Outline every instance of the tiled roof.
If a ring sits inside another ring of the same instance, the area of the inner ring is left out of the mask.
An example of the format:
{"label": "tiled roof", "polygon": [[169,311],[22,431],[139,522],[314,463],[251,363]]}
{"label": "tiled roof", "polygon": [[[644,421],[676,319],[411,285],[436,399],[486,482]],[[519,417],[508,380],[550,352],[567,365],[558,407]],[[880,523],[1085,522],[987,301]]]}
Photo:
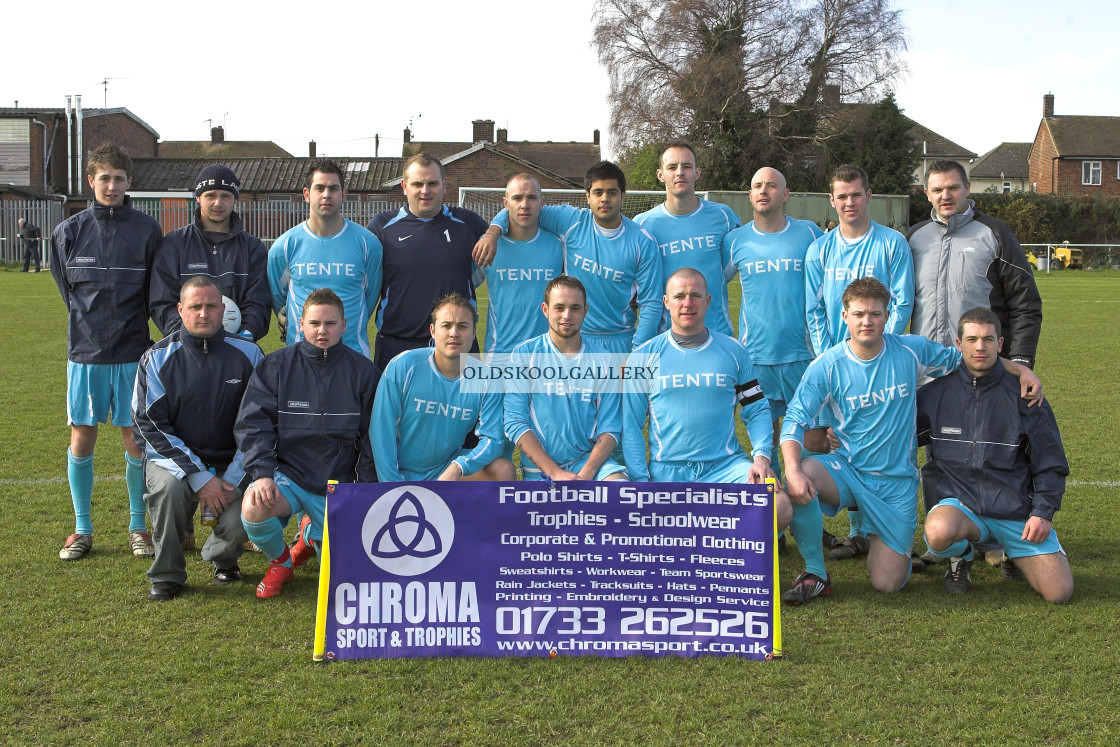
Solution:
{"label": "tiled roof", "polygon": [[[487,143],[498,150],[504,151],[580,185],[588,168],[601,159],[601,149],[599,145],[587,142],[517,141]],[[428,142],[415,141],[404,144],[402,152],[405,158],[420,152],[427,152],[442,160],[472,148],[476,144],[463,142]]]}
{"label": "tiled roof", "polygon": [[[902,118],[910,124],[909,133],[920,153],[924,145],[923,158],[971,159],[976,158],[977,154],[933,131],[903,114]],[[875,105],[867,103],[845,103],[831,110],[827,110],[822,121],[822,129],[828,129],[835,122],[846,126],[848,120],[859,116]]]}
{"label": "tiled roof", "polygon": [[[201,159],[134,159],[133,191],[144,192],[189,191],[194,180],[204,167],[212,163],[219,163],[232,169],[242,181],[241,192],[297,193],[302,191],[312,158],[283,158]],[[383,192],[382,184],[400,175],[404,160],[400,158],[332,158],[345,172],[348,192]]]}
{"label": "tiled roof", "polygon": [[[107,109],[101,108],[89,108],[83,107],[83,118],[94,117],[115,114],[122,114],[132,119],[147,130],[158,139],[159,133],[147,123],[125,107],[116,107]],[[65,115],[65,108],[58,108],[0,107],[0,117],[9,116],[52,115],[58,114]]]}
{"label": "tiled roof", "polygon": [[932,157],[958,159],[967,159],[976,158],[977,154],[935,132],[910,118],[906,117],[912,124],[910,131],[911,136],[919,148],[925,143],[925,150],[924,154],[926,158]]}
{"label": "tiled roof", "polygon": [[1024,143],[1004,142],[977,159],[972,165],[970,171],[970,178],[1028,178],[1029,172],[1028,157],[1033,144],[1029,142]]}
{"label": "tiled roof", "polygon": [[164,141],[159,144],[159,156],[168,159],[172,158],[187,159],[191,158],[214,159],[286,157],[293,157],[290,153],[272,141],[227,141],[217,144],[207,141]]}
{"label": "tiled roof", "polygon": [[1120,117],[1105,116],[1059,115],[1049,118],[1043,119],[1043,125],[1049,128],[1058,154],[1063,157],[1092,157],[1115,158],[1120,157]]}

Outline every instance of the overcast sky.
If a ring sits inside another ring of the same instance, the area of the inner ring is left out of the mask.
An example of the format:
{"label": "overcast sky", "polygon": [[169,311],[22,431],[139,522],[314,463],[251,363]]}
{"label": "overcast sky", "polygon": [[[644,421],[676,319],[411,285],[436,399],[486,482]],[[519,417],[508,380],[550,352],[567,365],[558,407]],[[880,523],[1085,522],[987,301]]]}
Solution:
{"label": "overcast sky", "polygon": [[[210,123],[223,124],[229,140],[273,140],[295,155],[306,155],[308,140],[317,140],[319,155],[374,155],[374,134],[380,135],[380,156],[399,156],[403,129],[411,122],[415,140],[470,140],[472,119],[494,119],[515,140],[589,141],[599,128],[609,154],[609,83],[590,46],[593,0],[569,0],[563,3],[449,2],[445,0],[405,3],[359,2],[310,3],[250,2],[159,4],[121,0],[108,6],[64,0],[50,3],[8,3],[3,11],[5,71],[0,87],[1,106],[62,107],[65,94],[82,94],[85,107],[102,107],[108,78],[107,105],[127,107],[168,140],[208,140]],[[1120,25],[1120,3],[1057,3],[943,0],[935,2],[900,1],[911,35],[910,76],[898,85],[897,100],[910,117],[980,155],[1003,141],[1033,141],[1045,92],[1056,94],[1056,114],[1120,115],[1120,61],[1113,38]]]}

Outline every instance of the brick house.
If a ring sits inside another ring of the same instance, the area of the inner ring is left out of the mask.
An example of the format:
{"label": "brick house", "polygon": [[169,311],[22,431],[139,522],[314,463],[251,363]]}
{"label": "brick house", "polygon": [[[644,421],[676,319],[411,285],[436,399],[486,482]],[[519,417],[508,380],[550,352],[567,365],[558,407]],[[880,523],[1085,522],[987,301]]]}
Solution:
{"label": "brick house", "polygon": [[1005,142],[978,158],[973,164],[969,174],[972,192],[983,192],[989,190],[1005,193],[1016,191],[1026,191],[1030,189],[1029,166],[1029,159],[1032,143]]}
{"label": "brick house", "polygon": [[595,130],[591,142],[509,141],[506,128],[495,129],[494,120],[473,120],[472,125],[472,141],[413,141],[410,128],[405,128],[402,156],[407,158],[420,152],[427,152],[443,161],[448,182],[447,198],[450,203],[457,200],[459,187],[504,187],[510,176],[519,171],[527,171],[539,177],[543,188],[582,189],[585,171],[601,158],[599,130]]}
{"label": "brick house", "polygon": [[153,128],[126,108],[82,109],[78,100],[78,106],[62,108],[0,108],[0,181],[43,195],[66,195],[68,212],[84,209],[85,201],[93,196],[84,176],[86,156],[96,147],[107,142],[118,145],[133,158],[151,158],[157,156],[159,135]]}
{"label": "brick house", "polygon": [[1120,198],[1120,116],[1054,115],[1054,95],[1049,93],[1043,96],[1043,115],[1029,154],[1029,170],[1031,186],[1036,191],[1042,193],[1078,196],[1082,195]]}

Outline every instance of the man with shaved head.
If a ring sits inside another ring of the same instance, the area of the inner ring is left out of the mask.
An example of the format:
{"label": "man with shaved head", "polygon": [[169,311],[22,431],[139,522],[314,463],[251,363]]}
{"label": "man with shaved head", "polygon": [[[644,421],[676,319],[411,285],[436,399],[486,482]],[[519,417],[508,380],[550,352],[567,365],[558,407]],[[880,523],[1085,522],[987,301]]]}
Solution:
{"label": "man with shaved head", "polygon": [[531,312],[539,303],[550,280],[563,274],[564,248],[557,235],[539,228],[538,223],[541,205],[541,186],[536,177],[525,171],[513,176],[507,184],[503,203],[509,213],[510,231],[498,237],[498,251],[494,263],[475,273],[475,286],[484,281],[488,288],[488,303],[485,348],[486,353],[508,353],[519,344],[549,331],[547,317]]}
{"label": "man with shaved head", "polygon": [[[814,223],[789,217],[783,212],[789,196],[784,176],[775,169],[763,166],[752,177],[750,195],[754,220],[724,237],[724,248],[739,273],[742,291],[739,336],[755,363],[755,372],[769,405],[776,439],[779,422],[813,356],[809,346],[805,312],[804,259],[809,246],[822,233]],[[791,529],[807,569],[796,581],[789,600],[801,604],[830,591],[820,538],[823,532],[823,516],[816,502],[794,506]],[[810,449],[827,450],[822,430],[808,437]],[[776,457],[772,467],[780,479],[782,470]]]}
{"label": "man with shaved head", "polygon": [[[709,330],[704,321],[711,300],[703,274],[689,267],[672,273],[662,300],[670,315],[671,327],[631,353],[629,366],[642,366],[659,360],[658,376],[643,388],[636,380],[624,395],[623,449],[629,475],[633,481],[739,483],[758,483],[774,475],[770,465],[773,451],[771,417],[746,348],[732,337]],[[736,433],[734,411],[737,404],[753,448],[751,459],[746,455]],[[790,505],[783,493],[774,498],[779,527],[784,528],[790,520]],[[649,419],[649,461],[642,431]]]}

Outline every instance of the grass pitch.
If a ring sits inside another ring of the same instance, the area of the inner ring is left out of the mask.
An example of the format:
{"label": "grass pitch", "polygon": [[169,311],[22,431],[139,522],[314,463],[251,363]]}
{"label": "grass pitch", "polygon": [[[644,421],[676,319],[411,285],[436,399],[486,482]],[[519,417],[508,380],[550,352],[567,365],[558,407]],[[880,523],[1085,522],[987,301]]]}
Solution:
{"label": "grass pitch", "polygon": [[[65,314],[50,275],[0,272],[0,498],[5,526],[0,589],[0,742],[11,744],[495,744],[717,744],[854,742],[868,744],[1116,744],[1120,736],[1115,680],[1120,663],[1117,629],[1119,592],[1116,423],[1120,420],[1119,334],[1120,272],[1070,272],[1038,276],[1046,316],[1037,369],[1058,417],[1073,473],[1055,525],[1073,565],[1076,588],[1072,604],[1055,608],[981,563],[974,566],[972,591],[959,598],[941,592],[940,573],[915,576],[902,594],[885,597],[871,590],[860,561],[830,562],[834,591],[831,599],[782,612],[785,658],[767,663],[726,659],[447,659],[313,664],[310,659],[317,567],[313,560],[276,599],[261,602],[251,591],[266,567],[260,554],[244,557],[245,584],[219,589],[196,551],[188,555],[190,584],[180,601],[162,604],[147,603],[146,562],[132,557],[127,548],[122,448],[115,429],[105,428],[97,449],[93,554],[79,563],[62,563],[56,553],[74,525],[65,475]],[[782,587],[799,571],[799,557],[792,550],[783,556]],[[264,347],[276,348],[275,331]]]}

